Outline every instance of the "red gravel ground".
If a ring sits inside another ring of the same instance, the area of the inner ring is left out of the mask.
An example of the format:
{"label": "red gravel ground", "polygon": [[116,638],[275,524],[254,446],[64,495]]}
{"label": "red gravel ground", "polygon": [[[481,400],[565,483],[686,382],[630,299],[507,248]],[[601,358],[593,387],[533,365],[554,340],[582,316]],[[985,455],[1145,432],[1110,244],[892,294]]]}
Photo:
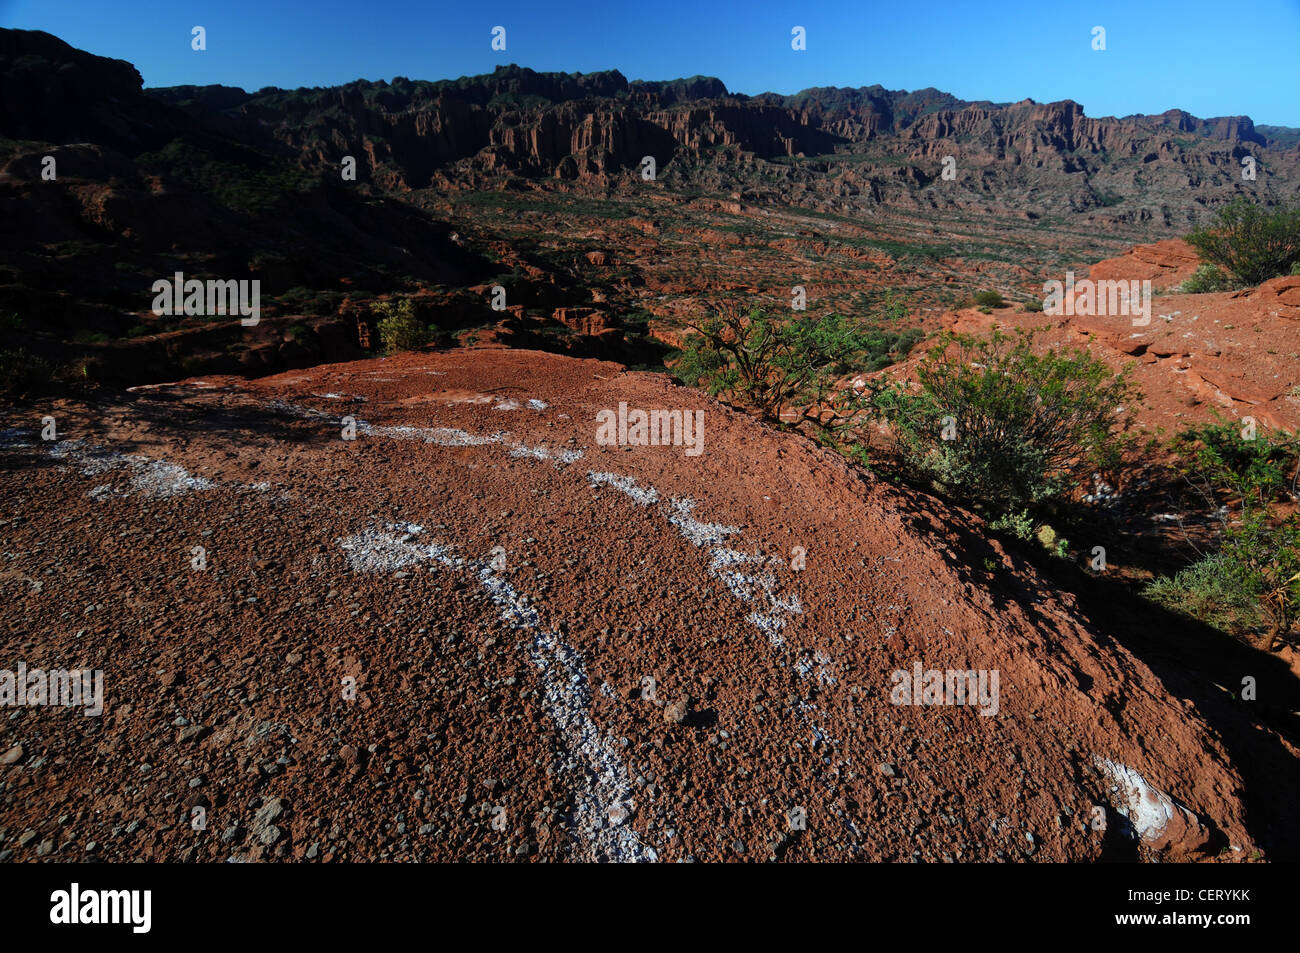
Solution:
{"label": "red gravel ground", "polygon": [[[1179,631],[1136,619],[1148,642],[1100,624],[1080,601],[987,538],[976,517],[881,482],[799,436],[779,432],[656,375],[535,352],[473,349],[331,365],[254,381],[211,379],[137,390],[105,405],[66,401],[5,411],[0,443],[0,668],[103,668],[104,715],[65,708],[11,708],[0,722],[0,859],[368,860],[1085,860],[1196,857],[1242,860],[1294,850],[1295,749],[1182,663]],[[599,446],[595,414],[623,402],[631,408],[702,409],[704,448]],[[974,707],[892,704],[893,672],[921,668],[997,671],[996,713]],[[1262,685],[1272,659],[1231,653],[1224,665],[1257,664]],[[40,440],[42,416],[55,417],[58,441]]]}

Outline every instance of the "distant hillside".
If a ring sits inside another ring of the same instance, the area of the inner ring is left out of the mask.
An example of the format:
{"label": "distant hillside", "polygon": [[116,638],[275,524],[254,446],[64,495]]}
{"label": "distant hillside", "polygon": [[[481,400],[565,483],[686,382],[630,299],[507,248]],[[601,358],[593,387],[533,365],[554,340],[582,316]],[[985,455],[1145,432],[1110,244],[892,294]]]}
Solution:
{"label": "distant hillside", "polygon": [[[918,305],[954,305],[969,281],[1013,291],[1074,264],[1117,254],[1128,244],[1184,233],[1219,204],[1241,194],[1268,204],[1295,198],[1300,187],[1300,130],[1255,126],[1248,117],[1199,119],[1177,109],[1158,116],[1092,119],[1077,102],[970,103],[937,90],[813,88],[791,95],[732,95],[716,77],[631,82],[617,71],[566,75],[504,65],[488,75],[436,81],[355,82],[332,88],[246,91],[218,85],[146,89],[133,65],[75,49],[48,33],[0,29],[0,317],[17,316],[0,327],[0,352],[35,351],[51,361],[118,361],[134,381],[183,369],[256,370],[356,356],[357,330],[345,300],[419,292],[444,333],[477,328],[489,339],[642,363],[650,317],[677,320],[717,293],[787,293],[794,267],[824,305],[853,309],[884,288],[902,288]],[[163,320],[149,311],[151,282],[180,270],[191,276],[260,279],[269,320],[256,334],[238,326],[213,330],[205,319]],[[485,288],[510,288],[509,327],[486,303]],[[356,181],[340,176],[341,161],[355,158]],[[41,177],[47,156],[57,162],[57,180]],[[1241,177],[1246,157],[1256,160],[1256,180]],[[641,177],[646,156],[655,159],[654,181]]]}
{"label": "distant hillside", "polygon": [[[629,81],[616,71],[588,74],[541,73],[505,65],[491,74],[443,81],[359,81],[338,87],[245,93],[226,87],[153,88],[147,93],[242,141],[298,158],[308,167],[331,168],[345,155],[356,155],[369,179],[388,188],[477,187],[493,175],[549,178],[607,188],[635,182],[643,156],[654,156],[659,180],[682,191],[738,191],[751,200],[779,203],[794,194],[835,209],[985,207],[1038,216],[1111,208],[1119,221],[1180,229],[1202,219],[1204,209],[1242,193],[1273,203],[1300,190],[1300,130],[1256,126],[1247,116],[1200,119],[1178,109],[1156,116],[1090,119],[1076,102],[999,104],[963,101],[937,90],[893,91],[881,87],[808,89],[791,96],[731,94],[718,79],[703,77],[659,82]],[[1243,180],[1241,160],[1255,157],[1257,180]],[[955,181],[940,177],[945,155],[956,160]]]}

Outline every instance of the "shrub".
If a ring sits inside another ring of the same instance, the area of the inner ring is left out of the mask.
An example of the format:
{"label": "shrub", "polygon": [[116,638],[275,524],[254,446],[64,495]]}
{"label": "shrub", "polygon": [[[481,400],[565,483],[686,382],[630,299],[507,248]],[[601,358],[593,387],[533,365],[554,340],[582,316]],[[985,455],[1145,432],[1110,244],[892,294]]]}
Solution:
{"label": "shrub", "polygon": [[1043,311],[1043,305],[1041,300],[1036,298],[1027,299],[1023,304],[1024,310],[1029,312],[1038,313]]}
{"label": "shrub", "polygon": [[1274,511],[1247,510],[1239,524],[1227,528],[1221,554],[1227,557],[1236,568],[1243,592],[1254,595],[1266,625],[1258,634],[1256,644],[1269,651],[1277,640],[1289,638],[1300,607],[1300,519],[1294,512],[1280,519]]}
{"label": "shrub", "polygon": [[1229,290],[1233,287],[1232,281],[1219,267],[1213,264],[1205,263],[1197,267],[1191,276],[1184,280],[1179,287],[1180,293],[1195,294],[1208,293]]}
{"label": "shrub", "polygon": [[1178,472],[1199,492],[1210,509],[1217,509],[1219,496],[1226,495],[1245,509],[1265,507],[1295,492],[1297,467],[1300,463],[1300,438],[1293,434],[1277,431],[1244,429],[1239,423],[1221,420],[1215,423],[1190,426],[1170,440],[1170,448],[1176,456]]}
{"label": "shrub", "polygon": [[1022,541],[1027,541],[1033,536],[1033,520],[1025,510],[1018,513],[1008,513],[999,517],[990,524],[990,528],[996,532],[1005,532]]}
{"label": "shrub", "polygon": [[1044,549],[1060,558],[1067,558],[1069,543],[1067,538],[1058,536],[1054,528],[1047,524],[1043,524],[1035,536]]}
{"label": "shrub", "polygon": [[432,330],[416,317],[413,302],[408,299],[382,301],[374,303],[374,308],[379,317],[378,331],[383,348],[387,354],[419,349],[429,343],[432,338]]}
{"label": "shrub", "polygon": [[[867,401],[855,393],[843,393],[834,386],[839,378],[855,369],[877,370],[902,358],[922,334],[918,329],[898,331],[835,314],[817,316],[801,313],[792,318],[776,318],[757,308],[746,313],[737,305],[729,302],[708,318],[687,325],[689,333],[672,371],[685,384],[705,387],[713,395],[746,404],[779,421],[784,409],[800,403],[805,407],[803,419],[823,427],[843,430],[868,408]],[[888,301],[883,316],[897,318],[905,312],[900,302]]]}
{"label": "shrub", "polygon": [[35,392],[50,382],[54,369],[50,363],[22,349],[0,351],[0,393],[19,396]]}
{"label": "shrub", "polygon": [[977,306],[993,309],[1003,307],[1005,304],[1004,300],[1000,293],[994,290],[982,290],[977,292],[974,299]]}
{"label": "shrub", "polygon": [[1300,259],[1300,208],[1285,206],[1270,210],[1242,199],[1237,199],[1219,209],[1214,222],[1207,228],[1198,229],[1187,236],[1187,240],[1207,262],[1220,266],[1242,283],[1253,285],[1287,273]]}
{"label": "shrub", "polygon": [[[1169,444],[1179,460],[1179,471],[1222,522],[1219,552],[1168,580],[1157,580],[1147,592],[1158,601],[1187,589],[1186,612],[1235,635],[1249,629],[1260,648],[1270,649],[1277,640],[1289,637],[1300,609],[1300,518],[1291,506],[1300,474],[1300,441],[1295,434],[1241,429],[1237,423],[1221,422],[1190,427]],[[1211,572],[1205,563],[1222,577],[1218,583],[1205,582],[1200,574]]]}
{"label": "shrub", "polygon": [[1227,554],[1217,553],[1205,557],[1171,576],[1157,578],[1146,587],[1144,594],[1148,599],[1166,609],[1197,619],[1225,632],[1234,632],[1251,629],[1260,623],[1258,592],[1254,590],[1238,563]]}
{"label": "shrub", "polygon": [[1131,366],[1118,374],[1084,350],[1053,350],[1036,355],[1032,343],[1042,328],[1010,336],[999,332],[983,338],[946,333],[917,368],[919,391],[899,382],[883,388],[874,397],[874,407],[891,425],[904,463],[944,493],[980,508],[1001,514],[1058,496],[1074,478],[1094,467],[1112,471],[1125,450],[1131,412],[1123,409],[1140,395],[1130,380]]}

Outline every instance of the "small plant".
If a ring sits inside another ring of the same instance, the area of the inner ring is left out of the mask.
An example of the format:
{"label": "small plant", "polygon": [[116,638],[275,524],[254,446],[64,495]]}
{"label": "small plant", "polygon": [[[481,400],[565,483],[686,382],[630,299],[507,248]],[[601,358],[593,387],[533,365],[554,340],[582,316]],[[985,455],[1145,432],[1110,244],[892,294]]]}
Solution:
{"label": "small plant", "polygon": [[1033,521],[1027,511],[1022,511],[1018,514],[1012,513],[1005,514],[992,522],[989,527],[996,532],[1005,532],[1022,541],[1028,541],[1033,535]]}
{"label": "small plant", "polygon": [[977,292],[974,298],[976,305],[982,308],[994,309],[1004,307],[1005,302],[1001,294],[994,290],[982,290]]}
{"label": "small plant", "polygon": [[1044,524],[1039,529],[1037,536],[1038,540],[1042,546],[1050,551],[1054,550],[1057,542],[1056,532],[1050,525]]}
{"label": "small plant", "polygon": [[416,317],[412,300],[408,298],[376,302],[373,307],[379,316],[378,331],[385,353],[390,355],[403,351],[416,350],[428,344],[432,337],[431,329]]}
{"label": "small plant", "polygon": [[1043,524],[1036,535],[1039,542],[1046,550],[1059,558],[1066,558],[1068,554],[1068,540],[1063,537],[1058,537],[1054,528],[1047,524]]}
{"label": "small plant", "polygon": [[1179,292],[1187,294],[1200,294],[1231,290],[1234,285],[1229,277],[1215,264],[1203,263],[1196,268],[1193,274],[1183,281],[1179,287]]}
{"label": "small plant", "polygon": [[1036,298],[1031,298],[1023,302],[1023,308],[1026,312],[1039,313],[1043,311],[1043,305],[1041,300]]}
{"label": "small plant", "polygon": [[1285,206],[1269,209],[1242,199],[1237,199],[1219,209],[1214,222],[1207,228],[1198,229],[1187,236],[1187,240],[1200,254],[1205,261],[1221,267],[1243,284],[1253,285],[1287,273],[1300,261],[1300,208]]}

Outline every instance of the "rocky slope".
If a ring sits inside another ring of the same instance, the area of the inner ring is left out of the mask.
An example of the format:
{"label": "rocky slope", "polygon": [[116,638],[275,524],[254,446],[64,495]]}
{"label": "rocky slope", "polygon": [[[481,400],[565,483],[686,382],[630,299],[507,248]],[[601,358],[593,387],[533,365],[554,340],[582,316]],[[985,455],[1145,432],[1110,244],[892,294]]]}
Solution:
{"label": "rocky slope", "polygon": [[[1047,328],[1040,342],[1044,348],[1084,346],[1116,369],[1132,363],[1144,398],[1137,410],[1137,424],[1151,432],[1175,432],[1194,422],[1252,417],[1261,428],[1300,430],[1300,277],[1280,277],[1240,291],[1199,294],[1181,294],[1177,286],[1192,273],[1199,261],[1194,250],[1180,239],[1135,247],[1118,257],[1101,261],[1079,274],[1079,279],[1153,282],[1151,323],[1136,325],[1130,315],[1064,314],[1053,316],[1007,307],[984,314],[972,307],[939,314],[938,326],[966,333],[983,333],[990,329]],[[888,370],[890,374],[906,375],[919,355]]]}
{"label": "rocky slope", "polygon": [[[529,351],[465,350],[329,366],[259,380],[199,379],[92,402],[57,400],[5,413],[1,454],[0,653],[30,666],[104,669],[104,715],[26,707],[0,722],[0,859],[472,859],[1013,861],[1294,856],[1299,844],[1291,797],[1295,750],[1263,717],[1293,703],[1290,676],[1270,659],[1203,647],[1196,633],[1147,608],[1120,625],[1096,621],[1097,595],[1073,596],[979,531],[974,517],[878,482],[797,436],[774,431],[656,375]],[[702,448],[599,444],[596,416],[620,404],[702,412]],[[917,668],[998,673],[998,692],[977,705],[899,704],[897,673]],[[1190,649],[1232,685],[1242,671],[1259,677],[1261,702],[1243,706],[1187,666]],[[41,441],[37,421],[54,415],[58,439]]]}

